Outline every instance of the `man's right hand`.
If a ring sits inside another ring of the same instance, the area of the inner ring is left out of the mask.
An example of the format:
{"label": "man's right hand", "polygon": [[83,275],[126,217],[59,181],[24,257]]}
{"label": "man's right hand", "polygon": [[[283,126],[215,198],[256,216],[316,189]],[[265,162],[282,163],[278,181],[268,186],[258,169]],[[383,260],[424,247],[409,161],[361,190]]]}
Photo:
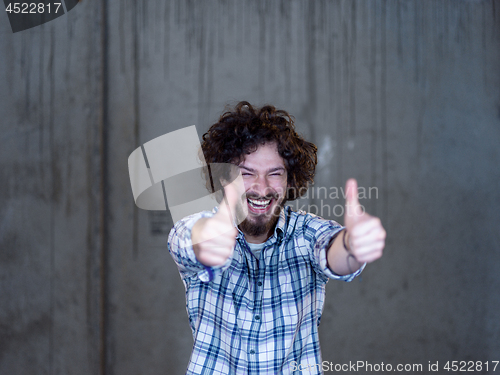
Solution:
{"label": "man's right hand", "polygon": [[197,221],[193,227],[191,236],[195,255],[199,262],[207,266],[218,266],[223,265],[232,254],[234,249],[238,232],[235,226],[235,217],[237,206],[241,198],[241,193],[233,182],[224,188],[225,195],[219,206],[218,212],[212,218],[203,218]]}

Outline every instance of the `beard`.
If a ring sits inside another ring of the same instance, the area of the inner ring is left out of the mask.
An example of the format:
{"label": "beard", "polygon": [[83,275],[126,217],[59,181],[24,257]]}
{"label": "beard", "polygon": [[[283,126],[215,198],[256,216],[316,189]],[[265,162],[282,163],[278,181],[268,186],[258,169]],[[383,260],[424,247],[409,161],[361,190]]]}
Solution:
{"label": "beard", "polygon": [[285,200],[281,201],[283,202],[278,203],[275,207],[273,211],[270,215],[262,214],[253,216],[250,220],[250,213],[239,225],[240,230],[244,233],[251,236],[260,236],[264,234],[270,233],[274,228],[278,221],[281,209],[285,206]]}

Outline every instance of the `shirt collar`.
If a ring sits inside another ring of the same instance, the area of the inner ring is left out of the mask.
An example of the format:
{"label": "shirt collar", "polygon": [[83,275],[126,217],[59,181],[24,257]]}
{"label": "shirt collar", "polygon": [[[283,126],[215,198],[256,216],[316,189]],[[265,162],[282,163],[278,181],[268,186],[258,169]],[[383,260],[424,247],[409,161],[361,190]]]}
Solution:
{"label": "shirt collar", "polygon": [[283,240],[287,230],[287,218],[289,215],[290,207],[286,206],[282,208],[280,212],[280,216],[276,225],[274,233],[276,237],[279,241]]}

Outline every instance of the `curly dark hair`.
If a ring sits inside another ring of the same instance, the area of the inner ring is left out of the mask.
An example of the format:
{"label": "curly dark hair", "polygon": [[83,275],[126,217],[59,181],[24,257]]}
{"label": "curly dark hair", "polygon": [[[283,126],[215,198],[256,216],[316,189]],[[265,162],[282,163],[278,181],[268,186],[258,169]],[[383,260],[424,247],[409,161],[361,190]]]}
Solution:
{"label": "curly dark hair", "polygon": [[305,140],[296,132],[293,117],[283,110],[277,110],[274,106],[266,105],[260,108],[256,108],[246,101],[240,101],[233,110],[224,112],[220,117],[217,123],[213,124],[203,136],[201,147],[206,163],[230,163],[238,165],[243,161],[244,156],[253,152],[261,145],[270,142],[276,142],[279,154],[284,160],[288,178],[288,187],[285,199],[289,201],[294,200],[305,194],[309,184],[313,182],[317,160],[317,147],[312,143]]}

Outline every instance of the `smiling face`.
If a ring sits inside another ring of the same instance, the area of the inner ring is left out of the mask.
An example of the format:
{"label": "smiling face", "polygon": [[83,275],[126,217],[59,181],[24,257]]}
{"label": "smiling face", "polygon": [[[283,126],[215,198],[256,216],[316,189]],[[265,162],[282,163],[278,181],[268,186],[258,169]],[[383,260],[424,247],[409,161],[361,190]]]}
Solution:
{"label": "smiling face", "polygon": [[283,158],[279,155],[276,143],[267,143],[258,147],[256,151],[246,156],[239,167],[242,174],[245,187],[246,197],[246,202],[248,209],[248,216],[239,226],[242,231],[245,235],[248,242],[253,243],[262,243],[271,235],[278,220],[280,211],[283,205],[287,187],[287,172]]}

